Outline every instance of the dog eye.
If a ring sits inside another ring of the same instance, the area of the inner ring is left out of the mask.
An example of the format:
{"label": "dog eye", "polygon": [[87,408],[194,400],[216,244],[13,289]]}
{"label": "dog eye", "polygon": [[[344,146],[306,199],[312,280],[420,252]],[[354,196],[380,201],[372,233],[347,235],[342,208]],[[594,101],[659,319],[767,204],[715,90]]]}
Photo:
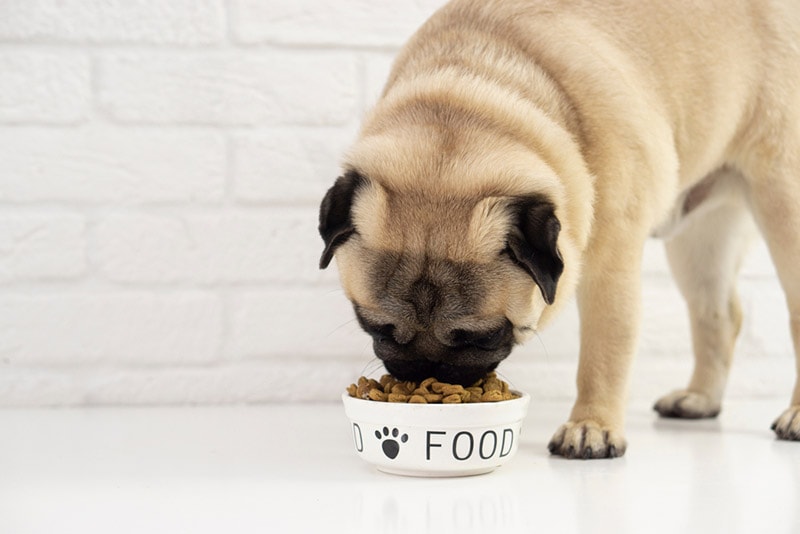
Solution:
{"label": "dog eye", "polygon": [[386,324],[382,325],[376,326],[371,326],[368,332],[372,335],[379,338],[384,339],[388,339],[393,340],[394,337],[395,325],[391,324]]}
{"label": "dog eye", "polygon": [[395,325],[390,323],[384,324],[375,324],[367,321],[362,318],[360,318],[359,322],[365,332],[376,339],[394,341]]}
{"label": "dog eye", "polygon": [[407,339],[399,335],[395,323],[385,323],[372,317],[369,318],[365,317],[366,312],[360,306],[356,305],[354,307],[356,317],[359,324],[363,330],[377,341],[382,342],[388,342],[402,345],[409,343],[411,339]]}

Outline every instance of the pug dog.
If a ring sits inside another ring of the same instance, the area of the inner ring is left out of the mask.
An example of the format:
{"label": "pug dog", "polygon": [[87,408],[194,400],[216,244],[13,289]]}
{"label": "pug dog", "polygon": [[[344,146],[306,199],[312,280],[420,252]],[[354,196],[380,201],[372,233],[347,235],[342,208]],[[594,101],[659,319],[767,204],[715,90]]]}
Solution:
{"label": "pug dog", "polygon": [[[742,314],[734,282],[753,228],[760,230],[770,250],[788,304],[795,350],[800,349],[800,3],[793,0],[671,0],[453,0],[433,15],[400,51],[382,94],[344,160],[344,170],[321,202],[319,231],[324,241],[321,268],[336,259],[342,285],[386,370],[401,379],[416,380],[433,375],[444,381],[467,384],[496,367],[516,345],[544,326],[565,302],[576,296],[580,315],[580,355],[577,376],[578,395],[568,421],[557,430],[548,446],[552,454],[581,459],[618,457],[625,453],[624,420],[629,373],[640,328],[643,243],[652,235],[663,236],[671,269],[689,310],[695,365],[688,385],[659,399],[654,408],[664,417],[703,418],[718,415]],[[800,441],[800,384],[772,428],[780,439]]]}

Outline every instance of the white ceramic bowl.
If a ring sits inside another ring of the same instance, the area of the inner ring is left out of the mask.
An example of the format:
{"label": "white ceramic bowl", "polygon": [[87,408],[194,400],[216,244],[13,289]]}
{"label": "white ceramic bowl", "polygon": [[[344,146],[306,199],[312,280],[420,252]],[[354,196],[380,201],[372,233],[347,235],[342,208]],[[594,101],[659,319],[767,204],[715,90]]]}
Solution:
{"label": "white ceramic bowl", "polygon": [[345,393],[342,397],[346,413],[351,422],[355,450],[362,458],[384,472],[403,475],[431,477],[476,475],[492,471],[515,456],[519,444],[522,422],[527,412],[530,399],[528,394],[514,392],[522,396],[508,401],[459,404],[412,404],[379,402],[354,398]]}

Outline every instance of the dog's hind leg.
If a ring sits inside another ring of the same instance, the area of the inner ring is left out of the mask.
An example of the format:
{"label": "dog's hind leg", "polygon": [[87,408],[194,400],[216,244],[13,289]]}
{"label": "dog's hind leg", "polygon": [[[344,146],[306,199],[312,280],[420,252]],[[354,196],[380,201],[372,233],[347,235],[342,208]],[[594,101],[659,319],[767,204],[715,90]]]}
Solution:
{"label": "dog's hind leg", "polygon": [[675,281],[686,302],[690,319],[693,349],[695,359],[693,372],[687,387],[665,395],[655,403],[654,409],[664,417],[695,418],[715,417],[719,413],[742,316],[736,285],[736,278],[745,252],[755,231],[743,194],[744,180],[740,174],[727,168],[709,176],[692,191],[683,197],[679,209],[685,218],[678,224],[677,234],[667,239],[665,246],[669,262]]}

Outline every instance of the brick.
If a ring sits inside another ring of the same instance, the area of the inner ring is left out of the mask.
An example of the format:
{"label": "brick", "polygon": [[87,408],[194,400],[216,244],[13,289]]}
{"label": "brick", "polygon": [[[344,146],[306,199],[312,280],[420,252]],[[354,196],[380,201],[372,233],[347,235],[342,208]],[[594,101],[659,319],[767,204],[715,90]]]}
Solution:
{"label": "brick", "polygon": [[376,103],[382,92],[385,84],[388,79],[396,53],[373,53],[365,55],[364,65],[365,75],[365,86],[364,93],[366,110],[370,109]]}
{"label": "brick", "polygon": [[346,385],[359,375],[361,365],[332,359],[327,361],[311,361],[293,358],[282,361],[261,361],[233,362],[222,365],[185,367],[122,366],[112,368],[106,367],[32,368],[6,367],[0,377],[0,397],[4,406],[125,405],[205,404],[310,401],[337,401]]}
{"label": "brick", "polygon": [[339,288],[333,291],[328,288],[276,288],[268,290],[241,292],[230,299],[231,334],[225,353],[227,358],[242,360],[257,358],[309,358],[313,359],[342,358],[355,362],[369,363],[373,358],[371,338],[362,331],[356,320],[350,303]]}
{"label": "brick", "polygon": [[85,223],[83,217],[76,215],[0,215],[0,282],[4,283],[23,280],[42,280],[69,279],[82,275],[85,271]]}
{"label": "brick", "polygon": [[93,235],[95,250],[93,260],[102,275],[113,281],[170,283],[186,281],[207,284],[231,282],[334,282],[335,268],[324,272],[317,268],[323,245],[317,231],[316,209],[293,210],[267,209],[256,212],[244,211],[227,211],[210,214],[147,215],[142,213],[109,215],[97,223]]}
{"label": "brick", "polygon": [[56,123],[70,123],[86,118],[91,104],[91,67],[88,57],[82,54],[62,53],[16,52],[0,52],[0,70],[3,74],[0,84],[0,122],[11,123],[37,122]]}
{"label": "brick", "polygon": [[21,128],[0,129],[0,161],[4,162],[0,176],[0,201],[12,202],[62,201],[139,203],[146,202],[213,202],[221,200],[224,191],[226,158],[225,139],[219,134],[200,132],[134,131],[100,127],[68,130],[52,130]]}
{"label": "brick", "polygon": [[356,89],[356,60],[351,54],[331,52],[313,53],[274,51],[240,52],[234,53],[207,53],[194,55],[161,53],[123,53],[106,55],[100,63],[100,99],[107,113],[116,119],[127,122],[238,125],[276,124],[341,125],[355,117]]}
{"label": "brick", "polygon": [[684,299],[676,287],[665,278],[660,284],[658,280],[646,280],[642,288],[642,304],[640,340],[637,353],[648,358],[682,360],[691,359],[692,355],[691,337],[688,313]]}
{"label": "brick", "polygon": [[234,138],[233,162],[234,190],[237,199],[248,202],[302,202],[318,206],[325,193],[340,173],[339,163],[348,144],[354,137],[353,133],[344,129],[274,129],[267,132],[241,134]]}
{"label": "brick", "polygon": [[225,39],[225,13],[221,0],[171,0],[167,2],[160,0],[4,0],[0,5],[0,39],[8,40],[74,42],[179,44],[184,45],[219,43]]}
{"label": "brick", "polygon": [[321,2],[317,0],[298,0],[291,2],[276,0],[233,0],[231,7],[231,23],[234,34],[240,41],[248,43],[261,42],[292,44],[307,44],[328,45],[333,44],[399,46],[439,7],[444,4],[446,0],[423,0],[412,2],[398,2],[391,0],[344,0],[337,2]]}
{"label": "brick", "polygon": [[164,295],[142,292],[93,294],[82,292],[30,296],[5,294],[0,302],[0,352],[7,364],[23,366],[36,364],[57,365],[98,364],[113,365],[124,363],[140,365],[193,364],[212,361],[216,358],[221,341],[221,306],[218,297],[198,292]]}
{"label": "brick", "polygon": [[774,280],[749,280],[745,279],[739,284],[741,297],[744,309],[744,320],[739,341],[739,351],[746,357],[752,357],[760,359],[776,357],[792,358],[794,353],[789,326],[789,314],[784,294],[779,284]]}

